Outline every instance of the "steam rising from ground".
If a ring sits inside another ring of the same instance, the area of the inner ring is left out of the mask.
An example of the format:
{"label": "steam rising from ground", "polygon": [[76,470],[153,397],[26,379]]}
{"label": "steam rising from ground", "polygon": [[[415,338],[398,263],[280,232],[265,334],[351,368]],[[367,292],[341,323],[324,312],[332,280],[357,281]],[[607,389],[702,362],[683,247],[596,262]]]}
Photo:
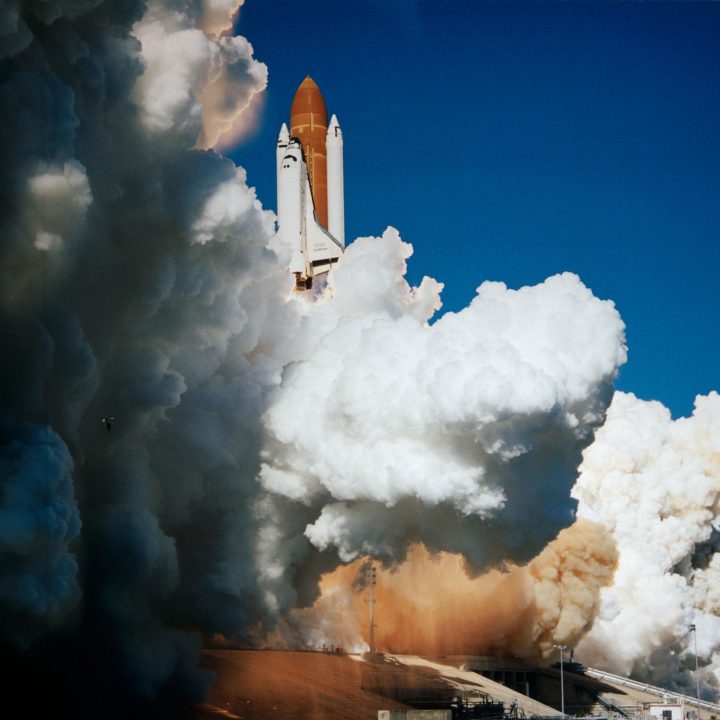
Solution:
{"label": "steam rising from ground", "polygon": [[715,392],[697,398],[693,417],[672,421],[668,410],[659,403],[641,401],[631,394],[617,393],[593,445],[585,451],[580,478],[572,493],[579,501],[578,515],[602,523],[614,536],[620,552],[620,564],[613,586],[603,591],[601,614],[595,628],[577,649],[589,662],[625,673],[634,672],[664,684],[679,684],[693,694],[695,683],[688,670],[694,670],[694,636],[687,631],[691,623],[696,625],[704,694],[713,697],[720,682],[720,575],[719,537],[720,527],[720,396]]}
{"label": "steam rising from ground", "polygon": [[[462,555],[442,552],[432,555],[423,545],[413,545],[403,563],[379,569],[376,590],[377,650],[428,655],[449,654],[481,654],[518,657],[537,662],[544,662],[554,653],[553,646],[559,643],[574,646],[591,626],[598,609],[600,588],[611,582],[617,559],[614,543],[604,527],[582,519],[564,531],[526,566],[510,566],[504,571],[494,570],[473,578]],[[370,561],[358,560],[323,577],[320,597],[311,609],[294,611],[274,639],[274,643],[295,645],[302,644],[317,648],[335,646],[358,649],[369,642],[367,574]]]}
{"label": "steam rising from ground", "polygon": [[[200,697],[207,679],[197,669],[201,634],[220,633],[241,642],[256,642],[293,608],[313,604],[320,575],[367,553],[400,570],[388,577],[388,592],[412,567],[399,565],[418,541],[430,552],[461,553],[474,570],[536,558],[528,569],[495,578],[504,591],[515,582],[534,618],[528,627],[512,626],[489,644],[541,656],[552,638],[574,638],[593,620],[597,587],[607,582],[613,554],[598,531],[585,523],[544,546],[574,520],[570,493],[583,452],[604,419],[618,367],[625,361],[624,326],[612,302],[598,300],[572,273],[555,276],[536,286],[514,290],[495,282],[483,283],[470,306],[429,323],[440,306],[441,285],[430,278],[411,288],[403,276],[412,251],[395,230],[354,242],[312,303],[292,298],[287,249],[277,245],[272,214],[263,210],[242,169],[208,149],[235,131],[266,85],[267,71],[244,38],[226,36],[239,2],[78,2],[4,5],[0,19],[0,128],[9,141],[0,145],[0,471],[0,644],[18,669],[44,667],[57,692],[111,698]],[[714,506],[698,489],[696,529],[658,573],[691,580],[693,597],[682,595],[682,620],[692,618],[692,602],[708,616],[715,609]],[[589,453],[578,491],[582,514],[610,527],[623,554],[628,544],[592,496],[590,477],[606,482]],[[459,560],[445,554],[440,565],[473,595],[476,581],[461,580]],[[691,424],[717,438],[713,409],[703,409]],[[610,600],[593,640],[596,648],[620,601]],[[577,613],[556,612],[557,594],[577,597]],[[668,441],[682,459],[699,447]],[[432,562],[417,548],[409,557],[429,569]]]}

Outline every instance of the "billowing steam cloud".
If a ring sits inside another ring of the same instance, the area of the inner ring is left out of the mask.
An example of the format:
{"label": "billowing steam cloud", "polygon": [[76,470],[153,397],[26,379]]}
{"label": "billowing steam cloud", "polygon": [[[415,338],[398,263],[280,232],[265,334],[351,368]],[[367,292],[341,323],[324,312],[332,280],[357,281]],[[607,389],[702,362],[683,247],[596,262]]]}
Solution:
{"label": "billowing steam cloud", "polygon": [[[401,279],[410,250],[391,229],[382,237],[356,240],[331,276],[332,300],[308,306],[301,340],[263,419],[267,431],[260,480],[266,489],[287,499],[274,521],[278,528],[263,548],[274,569],[265,578],[285,593],[296,557],[284,557],[285,538],[305,534],[315,548],[326,553],[334,549],[345,562],[365,553],[386,560],[400,560],[410,542],[421,541],[430,549],[462,552],[478,569],[505,560],[528,561],[573,518],[569,494],[584,447],[591,441],[593,428],[602,422],[616,368],[625,358],[622,322],[611,303],[597,300],[575,275],[555,276],[539,286],[512,291],[500,283],[484,283],[469,308],[426,324],[439,304],[439,284],[427,278],[413,290]],[[295,522],[287,501],[302,509]]]}
{"label": "billowing steam cloud", "polygon": [[672,421],[668,410],[656,402],[644,402],[629,394],[616,393],[605,424],[598,432],[594,444],[585,451],[581,474],[572,494],[579,500],[578,515],[601,523],[613,534],[620,552],[620,563],[613,586],[603,591],[601,614],[597,625],[577,649],[587,661],[625,673],[632,671],[662,684],[684,683],[692,695],[696,684],[687,671],[694,668],[694,638],[688,631],[690,624],[696,624],[698,649],[701,660],[701,678],[707,695],[713,697],[720,681],[720,575],[719,535],[720,529],[720,396],[716,393],[697,398],[694,416]]}
{"label": "billowing steam cloud", "polygon": [[[292,608],[313,604],[321,575],[368,553],[390,566],[430,562],[413,544],[421,541],[429,552],[462,553],[475,572],[501,562],[533,562],[497,583],[517,583],[534,619],[527,627],[511,624],[487,646],[540,657],[553,639],[573,641],[592,623],[598,593],[613,565],[612,544],[590,523],[578,524],[543,550],[574,518],[570,494],[582,453],[604,419],[617,369],[625,360],[623,324],[611,302],[597,300],[575,275],[563,274],[519,291],[485,282],[468,308],[432,321],[442,286],[428,277],[415,289],[403,279],[410,248],[394,230],[355,242],[312,303],[292,298],[286,250],[278,246],[271,213],[264,212],[242,169],[208,149],[234,133],[265,87],[267,72],[244,39],[225,35],[240,4],[231,0],[143,3],[80,0],[70,3],[5,3],[0,18],[0,129],[11,142],[0,143],[0,584],[0,642],[20,674],[44,668],[56,692],[102,697],[106,714],[113,698],[201,697],[206,679],[197,669],[201,635],[219,633],[245,643],[264,638]],[[716,571],[707,505],[697,531],[666,569],[691,582],[697,608],[712,612]],[[623,556],[625,542],[599,508],[582,514],[611,528]],[[604,607],[594,643],[618,606]],[[558,592],[577,613],[557,613]],[[578,492],[590,481],[590,454]],[[396,636],[391,642],[408,648],[412,638]]]}

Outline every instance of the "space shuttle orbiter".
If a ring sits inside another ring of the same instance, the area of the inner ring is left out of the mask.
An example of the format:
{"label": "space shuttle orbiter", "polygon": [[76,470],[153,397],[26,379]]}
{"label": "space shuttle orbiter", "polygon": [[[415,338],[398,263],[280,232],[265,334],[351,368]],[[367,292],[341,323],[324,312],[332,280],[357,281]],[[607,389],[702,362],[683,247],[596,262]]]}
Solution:
{"label": "space shuttle orbiter", "polygon": [[296,278],[296,290],[311,289],[314,277],[329,271],[342,255],[344,246],[343,138],[337,118],[333,115],[328,127],[326,106],[320,90],[309,75],[299,86],[292,103],[290,118],[290,131],[283,123],[277,142],[276,151],[277,171],[278,235],[291,249],[290,271]]}

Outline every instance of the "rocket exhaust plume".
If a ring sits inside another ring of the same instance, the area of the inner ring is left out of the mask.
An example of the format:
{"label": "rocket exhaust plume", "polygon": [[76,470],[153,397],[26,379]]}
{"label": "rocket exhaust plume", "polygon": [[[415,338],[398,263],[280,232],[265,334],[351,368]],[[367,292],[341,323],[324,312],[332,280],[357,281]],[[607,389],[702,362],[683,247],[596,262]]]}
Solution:
{"label": "rocket exhaust plume", "polygon": [[[376,644],[380,651],[428,655],[461,654],[511,656],[535,662],[547,661],[553,654],[553,646],[558,643],[574,646],[592,625],[599,607],[601,588],[610,585],[618,558],[613,539],[602,526],[582,519],[564,531],[526,566],[513,565],[474,576],[462,555],[444,552],[431,553],[421,544],[414,545],[403,562],[378,569],[376,594]],[[297,644],[318,648],[324,645],[357,648],[368,642],[367,595],[362,579],[367,561],[359,559],[322,577],[320,584],[321,595],[311,609],[294,611],[273,639],[275,643]]]}

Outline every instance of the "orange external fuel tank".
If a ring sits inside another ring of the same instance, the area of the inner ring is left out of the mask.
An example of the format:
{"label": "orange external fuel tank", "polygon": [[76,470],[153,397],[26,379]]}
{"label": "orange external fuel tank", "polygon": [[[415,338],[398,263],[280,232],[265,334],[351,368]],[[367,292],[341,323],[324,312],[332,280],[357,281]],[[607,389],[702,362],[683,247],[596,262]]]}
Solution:
{"label": "orange external fuel tank", "polygon": [[327,162],[326,139],[328,126],[326,105],[320,89],[308,75],[299,86],[292,103],[290,117],[290,135],[300,140],[306,160],[315,209],[320,223],[327,230],[328,224]]}

